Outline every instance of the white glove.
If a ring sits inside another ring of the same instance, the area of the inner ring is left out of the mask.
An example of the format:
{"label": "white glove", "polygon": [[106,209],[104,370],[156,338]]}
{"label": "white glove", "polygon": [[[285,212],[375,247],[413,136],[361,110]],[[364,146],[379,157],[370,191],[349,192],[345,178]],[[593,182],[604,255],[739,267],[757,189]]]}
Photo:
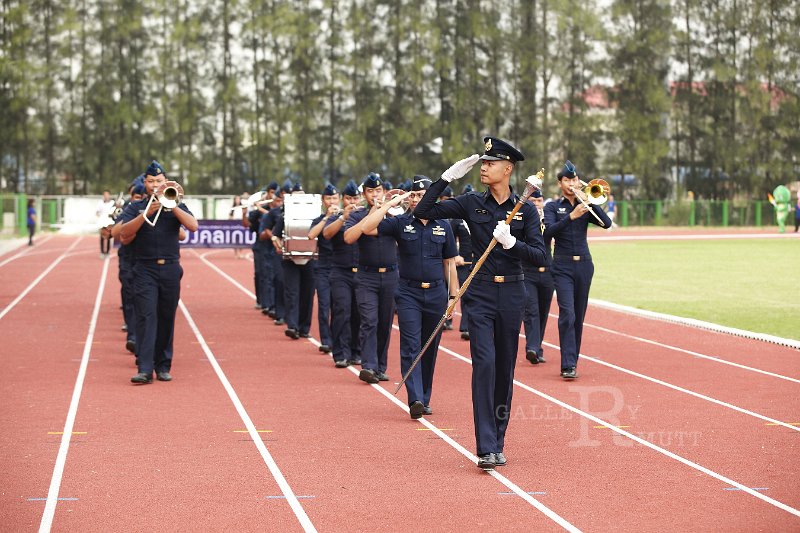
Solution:
{"label": "white glove", "polygon": [[480,157],[478,154],[474,154],[466,158],[458,161],[445,171],[442,175],[442,179],[449,183],[466,175],[478,161]]}
{"label": "white glove", "polygon": [[496,228],[493,231],[493,236],[497,242],[501,244],[505,250],[512,248],[515,244],[517,240],[510,232],[510,226],[504,221],[498,221]]}

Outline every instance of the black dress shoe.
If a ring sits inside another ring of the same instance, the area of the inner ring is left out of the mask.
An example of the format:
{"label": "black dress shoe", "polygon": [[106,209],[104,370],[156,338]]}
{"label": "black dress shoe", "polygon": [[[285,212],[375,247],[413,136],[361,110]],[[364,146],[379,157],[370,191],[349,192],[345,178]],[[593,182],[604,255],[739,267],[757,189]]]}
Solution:
{"label": "black dress shoe", "polygon": [[300,338],[300,335],[298,331],[294,329],[290,328],[289,328],[284,331],[284,332],[286,336],[296,340]]}
{"label": "black dress shoe", "polygon": [[379,380],[380,381],[389,381],[389,377],[388,376],[385,372],[377,371],[375,373]]}
{"label": "black dress shoe", "polygon": [[331,349],[329,345],[325,344],[321,344],[318,349],[319,349],[320,352],[325,353],[330,353],[331,351]]}
{"label": "black dress shoe", "polygon": [[562,378],[570,380],[578,378],[577,377],[577,375],[575,367],[569,367],[571,368],[562,369],[561,376]]}
{"label": "black dress shoe", "polygon": [[428,406],[424,406],[424,415],[429,416],[427,415],[432,415],[433,413],[432,409]]}
{"label": "black dress shoe", "polygon": [[121,327],[121,331],[126,332],[128,331],[128,328],[126,324],[123,324]]}
{"label": "black dress shoe", "polygon": [[132,353],[135,353],[135,342],[131,340],[127,340],[125,346],[126,350],[127,350]]}
{"label": "black dress shoe", "polygon": [[507,461],[506,458],[502,452],[497,452],[493,455],[495,456],[495,460],[496,466],[505,466]]}
{"label": "black dress shoe", "polygon": [[265,308],[262,308],[261,311],[263,315],[269,315],[269,310]]}
{"label": "black dress shoe", "polygon": [[131,383],[142,384],[148,384],[152,383],[152,374],[140,372],[131,378]]}
{"label": "black dress shoe", "polygon": [[310,334],[307,332],[303,333],[299,333],[299,336],[302,338],[310,338]]}
{"label": "black dress shoe", "polygon": [[415,420],[420,418],[423,416],[425,407],[424,407],[423,403],[419,401],[415,401],[409,406],[410,417]]}
{"label": "black dress shoe", "polygon": [[169,372],[163,371],[165,372],[157,372],[156,374],[157,380],[167,382],[172,380],[172,378]]}
{"label": "black dress shoe", "polygon": [[359,379],[369,384],[376,384],[380,381],[376,374],[376,372],[370,369],[362,369],[359,374]]}
{"label": "black dress shoe", "polygon": [[453,323],[445,323],[443,326],[443,330],[451,330],[453,329],[452,324]]}
{"label": "black dress shoe", "polygon": [[362,360],[359,358],[349,359],[349,364],[353,366],[361,366],[362,364]]}
{"label": "black dress shoe", "polygon": [[283,318],[279,318],[275,320],[274,321],[274,325],[278,326],[287,324]]}
{"label": "black dress shoe", "polygon": [[470,339],[470,335],[468,331],[463,331],[465,332],[461,332],[461,338],[464,340],[468,340]]}
{"label": "black dress shoe", "polygon": [[494,470],[496,465],[496,461],[495,457],[493,453],[483,454],[478,456],[477,466],[484,470]]}
{"label": "black dress shoe", "polygon": [[537,359],[539,363],[545,363],[546,361],[544,357],[541,354],[537,356]]}
{"label": "black dress shoe", "polygon": [[539,363],[536,352],[532,350],[527,350],[526,353],[526,358],[531,364],[535,365]]}
{"label": "black dress shoe", "polygon": [[339,360],[335,361],[335,367],[338,368],[344,368],[348,367],[349,363],[347,360]]}
{"label": "black dress shoe", "polygon": [[276,318],[276,313],[275,309],[271,308],[269,310],[268,308],[267,315],[271,318]]}

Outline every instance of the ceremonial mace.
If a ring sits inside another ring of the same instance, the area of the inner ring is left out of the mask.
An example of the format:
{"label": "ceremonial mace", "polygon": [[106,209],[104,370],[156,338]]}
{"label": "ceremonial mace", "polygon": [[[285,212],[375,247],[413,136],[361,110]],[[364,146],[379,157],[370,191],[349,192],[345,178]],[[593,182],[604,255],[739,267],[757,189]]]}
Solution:
{"label": "ceremonial mace", "polygon": [[[486,249],[477,262],[469,275],[461,286],[456,296],[450,302],[443,316],[410,366],[395,389],[394,394],[396,395],[408,378],[446,321],[453,313],[456,305],[469,286],[472,280],[483,264],[492,250],[497,244],[497,240],[493,237]],[[526,185],[522,195],[517,202],[505,221],[506,224],[510,224],[514,217],[525,202],[535,190],[541,190],[541,186],[544,175],[544,169],[542,169],[535,175],[529,176],[526,180]]]}

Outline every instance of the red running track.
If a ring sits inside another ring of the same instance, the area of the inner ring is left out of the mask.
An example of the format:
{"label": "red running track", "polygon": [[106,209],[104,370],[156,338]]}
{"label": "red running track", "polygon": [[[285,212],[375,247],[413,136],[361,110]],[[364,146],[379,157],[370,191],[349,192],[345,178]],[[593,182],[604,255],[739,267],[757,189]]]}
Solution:
{"label": "red running track", "polygon": [[[32,530],[51,517],[53,530],[115,530],[368,531],[383,530],[536,531],[561,529],[651,531],[668,529],[715,530],[800,530],[800,483],[798,453],[800,354],[795,350],[591,307],[577,382],[567,383],[558,378],[556,318],[548,326],[545,365],[532,366],[520,355],[506,450],[510,464],[493,476],[480,472],[468,457],[474,450],[468,344],[453,331],[444,333],[432,403],[434,414],[417,423],[403,411],[404,391],[392,402],[393,383],[368,387],[350,369],[337,369],[312,341],[288,339],[272,321],[252,309],[252,263],[235,259],[229,251],[184,252],[183,305],[176,322],[174,382],[132,386],[133,358],[124,348],[115,259],[98,260],[95,238],[55,237],[3,265],[16,251],[0,256],[0,335],[7,372],[2,384],[3,530]],[[396,333],[390,348],[390,377],[400,377]],[[71,404],[74,408],[74,434],[61,441]],[[61,449],[63,477],[54,483]]]}

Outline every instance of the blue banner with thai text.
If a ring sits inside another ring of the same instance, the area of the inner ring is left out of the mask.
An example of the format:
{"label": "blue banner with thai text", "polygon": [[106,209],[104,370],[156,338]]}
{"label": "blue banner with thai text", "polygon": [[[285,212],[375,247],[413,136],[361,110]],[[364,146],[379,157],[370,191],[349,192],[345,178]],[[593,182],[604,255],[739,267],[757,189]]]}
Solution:
{"label": "blue banner with thai text", "polygon": [[212,248],[250,248],[254,243],[257,237],[256,233],[251,232],[248,228],[243,227],[241,220],[198,220],[198,230],[192,232],[184,230],[187,234],[185,239],[180,241],[181,247]]}

